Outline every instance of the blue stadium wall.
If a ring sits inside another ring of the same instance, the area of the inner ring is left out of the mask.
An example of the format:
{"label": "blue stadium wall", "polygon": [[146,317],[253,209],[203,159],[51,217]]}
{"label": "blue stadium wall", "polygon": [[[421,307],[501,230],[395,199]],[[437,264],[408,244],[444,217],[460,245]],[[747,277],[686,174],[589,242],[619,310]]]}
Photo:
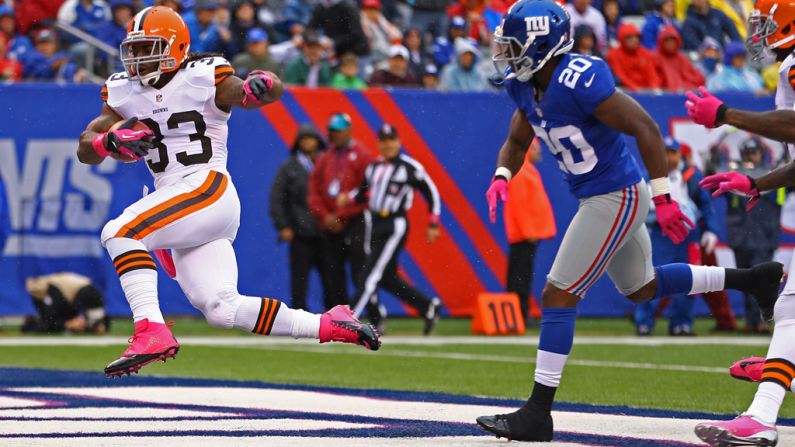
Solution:
{"label": "blue stadium wall", "polygon": [[[286,159],[297,125],[308,120],[323,128],[330,113],[343,110],[353,116],[356,138],[375,151],[375,133],[380,123],[387,121],[397,125],[408,153],[424,164],[439,187],[443,202],[443,236],[437,244],[429,245],[423,241],[427,204],[418,199],[410,216],[414,230],[401,261],[401,273],[418,286],[443,298],[451,315],[466,316],[478,291],[500,291],[503,286],[507,248],[502,224],[489,225],[484,197],[513,109],[506,94],[445,94],[425,91],[372,89],[364,92],[295,89],[287,93],[282,103],[256,111],[235,110],[229,124],[229,167],[242,201],[242,224],[235,244],[240,272],[239,290],[248,295],[280,297],[289,302],[287,246],[279,243],[268,215],[268,192],[280,164]],[[60,271],[75,271],[91,276],[106,293],[111,315],[130,314],[112,265],[97,239],[103,224],[141,196],[143,185],[151,185],[151,177],[143,165],[106,162],[93,168],[78,163],[74,154],[79,133],[100,110],[99,87],[92,86],[29,85],[0,85],[0,178],[4,251],[0,263],[0,315],[22,315],[34,311],[24,290],[25,277]],[[539,295],[561,237],[578,203],[568,192],[554,158],[546,153],[540,169],[556,214],[559,237],[541,244],[537,258],[534,294]],[[626,314],[632,307],[605,278],[599,280],[579,307],[581,315],[618,316]],[[686,116],[682,96],[636,96],[665,131]],[[169,314],[196,314],[177,284],[161,273],[159,290],[162,309]],[[773,108],[771,97],[730,96],[728,104],[758,110]],[[321,306],[319,283],[314,277],[309,305],[316,310]],[[394,297],[384,297],[391,315],[407,313]]]}

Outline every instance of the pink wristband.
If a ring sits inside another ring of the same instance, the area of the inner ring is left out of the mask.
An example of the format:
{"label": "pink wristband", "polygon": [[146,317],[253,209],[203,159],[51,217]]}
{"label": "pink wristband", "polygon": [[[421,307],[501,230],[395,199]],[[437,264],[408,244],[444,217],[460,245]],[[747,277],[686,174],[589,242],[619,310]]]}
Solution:
{"label": "pink wristband", "polygon": [[92,146],[95,152],[100,156],[104,158],[109,156],[110,152],[106,149],[105,145],[104,140],[107,134],[108,133],[99,133],[93,138],[92,142]]}

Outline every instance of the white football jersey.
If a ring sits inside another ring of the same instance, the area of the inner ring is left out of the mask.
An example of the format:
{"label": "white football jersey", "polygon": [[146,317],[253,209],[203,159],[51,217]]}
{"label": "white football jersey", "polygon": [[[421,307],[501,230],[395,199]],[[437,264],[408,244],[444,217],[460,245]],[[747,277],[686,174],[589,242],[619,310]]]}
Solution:
{"label": "white football jersey", "polygon": [[[775,98],[776,110],[791,110],[795,109],[795,53],[791,53],[782,62],[779,68],[779,76]],[[791,143],[784,143],[791,158],[795,159],[795,145]]]}
{"label": "white football jersey", "polygon": [[162,89],[141,85],[136,78],[131,80],[125,72],[113,74],[107,80],[103,95],[108,105],[125,120],[136,116],[155,133],[155,147],[144,159],[154,178],[155,188],[170,185],[182,178],[198,171],[210,169],[226,173],[228,122],[231,114],[218,108],[215,102],[216,85],[234,72],[227,60],[221,57],[208,57],[187,63]]}

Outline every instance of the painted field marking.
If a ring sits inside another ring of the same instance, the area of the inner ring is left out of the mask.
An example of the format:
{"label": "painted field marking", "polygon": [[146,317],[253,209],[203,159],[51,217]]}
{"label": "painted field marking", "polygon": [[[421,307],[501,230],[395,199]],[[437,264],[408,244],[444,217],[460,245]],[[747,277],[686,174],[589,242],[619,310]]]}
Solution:
{"label": "painted field marking", "polygon": [[[641,338],[633,336],[575,336],[574,345],[660,346],[740,346],[767,347],[769,343],[769,337],[751,337],[747,336],[729,337],[695,337],[681,338],[661,337]],[[538,344],[538,336],[505,336],[497,337],[475,336],[439,336],[431,337],[409,336],[384,336],[383,344],[429,346],[466,345],[508,345],[533,346]],[[317,345],[318,341],[309,339],[295,340],[285,337],[239,336],[178,336],[180,341],[183,345],[244,347],[252,346],[287,345]],[[112,346],[128,344],[127,337],[109,336],[105,337],[22,336],[18,337],[0,337],[0,346]]]}

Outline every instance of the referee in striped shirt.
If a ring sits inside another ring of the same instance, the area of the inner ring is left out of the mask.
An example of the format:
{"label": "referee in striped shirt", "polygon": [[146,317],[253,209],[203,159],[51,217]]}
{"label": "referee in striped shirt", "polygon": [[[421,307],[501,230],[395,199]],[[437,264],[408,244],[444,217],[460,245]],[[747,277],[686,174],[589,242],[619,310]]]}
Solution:
{"label": "referee in striped shirt", "polygon": [[441,300],[429,296],[418,290],[397,275],[398,255],[404,247],[408,232],[407,212],[412,206],[415,188],[427,199],[430,209],[426,240],[432,243],[439,235],[440,198],[436,187],[421,164],[401,152],[401,144],[396,130],[391,124],[383,124],[378,133],[379,149],[382,156],[367,167],[362,185],[356,190],[338,196],[338,205],[344,207],[352,202],[369,204],[365,212],[366,233],[364,242],[367,259],[357,284],[357,291],[354,297],[354,312],[358,317],[366,308],[370,318],[383,335],[385,312],[383,306],[379,305],[376,290],[383,288],[417,310],[425,319],[424,335],[429,335],[438,320]]}

